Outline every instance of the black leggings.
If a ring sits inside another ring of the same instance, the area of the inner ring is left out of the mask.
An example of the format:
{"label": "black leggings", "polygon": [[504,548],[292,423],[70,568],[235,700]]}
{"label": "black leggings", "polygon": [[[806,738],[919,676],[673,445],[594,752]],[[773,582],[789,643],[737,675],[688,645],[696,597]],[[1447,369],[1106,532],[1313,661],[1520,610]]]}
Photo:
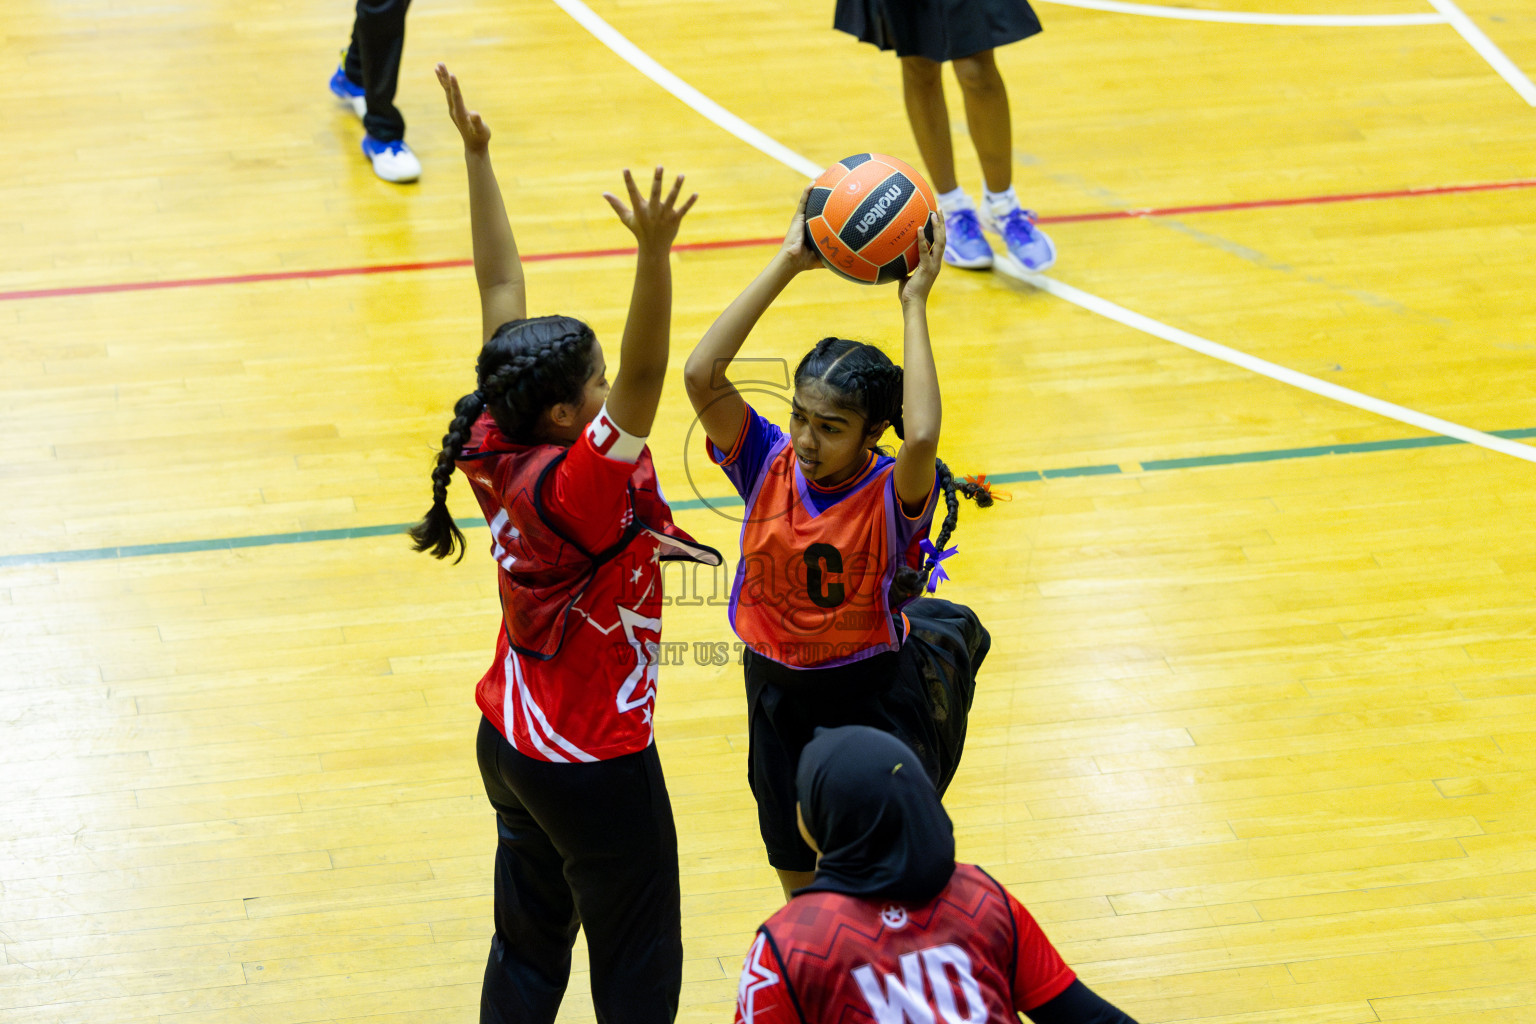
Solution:
{"label": "black leggings", "polygon": [[540,761],[518,753],[489,721],[482,718],[477,744],[478,761],[488,797],[495,810],[499,840],[495,863],[495,931],[483,982],[481,1024],[547,1024],[554,1020],[569,979],[571,948],[579,926],[585,929],[590,960],[592,999],[600,1024],[670,1024],[676,1015],[681,984],[682,954],[676,832],[656,748],[595,763],[562,764]]}
{"label": "black leggings", "polygon": [[344,71],[349,80],[364,86],[367,108],[363,119],[366,132],[380,141],[389,142],[403,139],[405,127],[404,119],[394,103],[405,35],[405,22],[410,0],[357,0],[352,35],[344,60]]}

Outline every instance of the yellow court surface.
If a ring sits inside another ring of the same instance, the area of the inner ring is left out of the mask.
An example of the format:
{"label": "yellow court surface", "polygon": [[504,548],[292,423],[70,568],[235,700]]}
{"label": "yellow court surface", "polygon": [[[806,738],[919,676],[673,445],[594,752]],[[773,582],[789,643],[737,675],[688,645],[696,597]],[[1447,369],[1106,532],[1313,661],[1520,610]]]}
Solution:
{"label": "yellow court surface", "polygon": [[[531,310],[587,319],[615,361],[633,273],[632,241],[601,197],[625,168],[682,170],[701,197],[677,239],[671,371],[651,447],[680,524],[737,560],[731,485],[705,460],[680,375],[691,345],[774,252],[809,170],[866,150],[917,161],[896,60],[831,29],[832,0],[415,0],[397,100],[425,172],[413,186],[379,182],[358,150],[361,127],[326,89],[353,15],[344,1],[3,0],[0,34],[0,509],[0,1022],[7,1024],[439,1024],[475,1021],[490,934],[495,823],[476,769],[474,684],[490,660],[499,611],[483,525],[459,566],[412,553],[401,531],[429,506],[429,472],[456,398],[472,389],[479,335],[462,150],[430,69],[445,60],[494,132],[491,148],[526,265]],[[974,606],[992,633],[962,766],[946,799],[960,851],[1012,888],[1086,983],[1145,1024],[1536,1024],[1536,97],[1536,7],[1514,0],[1180,0],[1171,6],[1076,0],[1037,4],[1046,32],[996,54],[1012,99],[1016,187],[1060,248],[1059,263],[1034,284],[949,268],[929,308],[946,413],[940,454],[959,473],[986,474],[1012,496],[986,512],[964,504],[942,596]],[[745,780],[746,717],[739,666],[716,664],[727,577],[671,575],[656,731],[681,839],[685,969],[680,1022],[729,1021],[752,929],[781,903]],[[747,345],[769,393],[815,339],[838,333],[901,351],[897,292],[818,274],[795,281]],[[953,77],[948,86],[962,185],[980,187]],[[593,1021],[582,946],[560,1021]],[[457,515],[479,514],[462,479],[449,492]]]}

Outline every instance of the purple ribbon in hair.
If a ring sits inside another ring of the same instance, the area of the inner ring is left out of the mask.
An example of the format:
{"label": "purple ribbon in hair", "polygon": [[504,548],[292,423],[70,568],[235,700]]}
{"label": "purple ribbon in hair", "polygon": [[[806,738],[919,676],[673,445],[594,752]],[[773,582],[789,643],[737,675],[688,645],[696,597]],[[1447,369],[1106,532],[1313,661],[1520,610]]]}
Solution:
{"label": "purple ribbon in hair", "polygon": [[957,545],[945,549],[942,553],[926,538],[920,541],[920,549],[931,561],[933,567],[926,586],[927,592],[934,593],[939,583],[951,579],[942,566],[941,562],[955,554],[958,549]]}

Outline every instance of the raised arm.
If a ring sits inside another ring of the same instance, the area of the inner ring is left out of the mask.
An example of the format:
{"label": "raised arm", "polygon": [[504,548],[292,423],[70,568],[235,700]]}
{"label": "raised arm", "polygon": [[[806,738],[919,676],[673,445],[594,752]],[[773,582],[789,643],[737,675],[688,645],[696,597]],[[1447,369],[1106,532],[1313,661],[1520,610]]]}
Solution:
{"label": "raised arm", "polygon": [[518,251],[489,155],[488,146],[491,134],[478,112],[467,110],[457,79],[439,62],[435,71],[446,95],[450,116],[464,141],[468,182],[474,267],[481,300],[483,340],[488,340],[503,323],[526,318],[526,288]]}
{"label": "raised arm", "polygon": [[942,264],[945,236],[942,217],[930,216],[935,230],[933,241],[929,243],[925,233],[919,232],[920,266],[899,285],[899,295],[904,320],[902,416],[904,429],[903,444],[897,456],[893,477],[897,492],[908,514],[916,514],[925,506],[935,481],[935,467],[941,423],[941,399],[926,317],[927,298]]}
{"label": "raised arm", "polygon": [[810,190],[808,186],[801,196],[783,245],[767,266],[725,310],[703,336],[685,365],[684,381],[689,398],[708,437],[721,451],[729,451],[739,435],[747,406],[725,372],[764,312],[798,273],[822,266],[819,257],[805,239],[805,209]]}
{"label": "raised arm", "polygon": [[648,199],[642,197],[628,169],[623,173],[630,206],[611,193],[603,195],[637,240],[637,264],[628,316],[621,344],[619,366],[606,402],[608,416],[625,432],[642,437],[650,435],[667,368],[670,341],[671,287],[670,250],[682,219],[697,199],[696,192],[680,207],[676,206],[684,178],[679,174],[664,201],[661,197],[664,170],[656,167]]}

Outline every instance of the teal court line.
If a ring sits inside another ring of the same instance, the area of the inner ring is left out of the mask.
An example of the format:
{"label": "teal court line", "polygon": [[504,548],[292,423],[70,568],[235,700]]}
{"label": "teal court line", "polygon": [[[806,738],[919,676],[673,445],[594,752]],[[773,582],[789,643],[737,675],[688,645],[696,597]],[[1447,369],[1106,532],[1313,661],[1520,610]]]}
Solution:
{"label": "teal court line", "polygon": [[[0,556],[0,568],[130,558],[399,535],[414,523],[393,524],[283,533]],[[1421,437],[1144,461],[1138,465],[1139,471],[1150,472],[1424,448],[1466,444],[1459,439],[1436,435]],[[1077,477],[1123,474],[1117,463],[1085,466],[986,474],[989,482],[1003,484]],[[670,503],[673,510],[692,510],[710,507],[735,507],[744,504],[739,496],[688,499]],[[1489,432],[1510,440],[1536,437],[1536,427]],[[460,528],[470,529],[487,526],[482,518],[458,520]]]}

